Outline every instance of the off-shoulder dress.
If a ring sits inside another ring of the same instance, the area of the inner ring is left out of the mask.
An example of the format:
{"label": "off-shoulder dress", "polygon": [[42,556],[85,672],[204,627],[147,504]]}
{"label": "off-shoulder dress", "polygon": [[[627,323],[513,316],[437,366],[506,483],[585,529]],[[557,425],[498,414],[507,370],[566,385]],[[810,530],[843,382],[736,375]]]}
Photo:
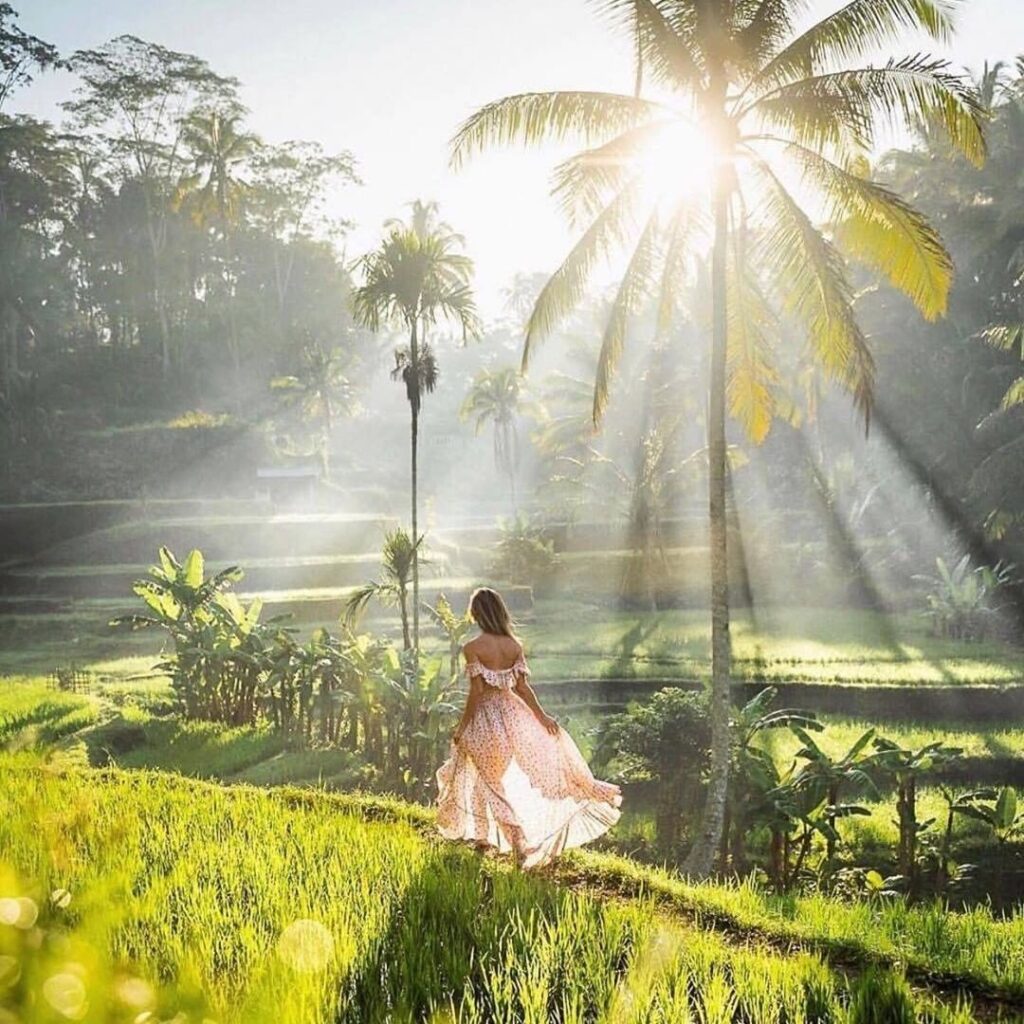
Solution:
{"label": "off-shoulder dress", "polygon": [[503,852],[515,850],[523,868],[539,867],[570,847],[581,846],[608,830],[620,818],[621,792],[617,785],[595,779],[572,737],[560,726],[556,735],[547,730],[516,690],[517,677],[531,674],[522,654],[513,665],[501,670],[490,669],[476,660],[467,663],[467,677],[479,676],[484,683],[475,714],[465,725],[458,743],[453,743],[449,757],[436,773],[438,788],[438,828],[445,838],[487,844]]}

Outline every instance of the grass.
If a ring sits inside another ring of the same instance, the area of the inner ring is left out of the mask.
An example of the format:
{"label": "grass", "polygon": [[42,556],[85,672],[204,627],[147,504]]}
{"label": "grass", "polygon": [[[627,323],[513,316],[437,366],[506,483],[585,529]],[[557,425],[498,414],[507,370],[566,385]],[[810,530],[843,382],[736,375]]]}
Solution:
{"label": "grass", "polygon": [[[269,733],[196,723],[186,725],[152,715],[145,704],[165,698],[155,687],[139,701],[111,707],[110,698],[60,694],[29,681],[0,690],[0,744],[22,752],[0,757],[0,850],[37,851],[13,858],[21,875],[30,878],[49,867],[74,864],[101,848],[84,823],[96,810],[100,796],[122,806],[122,818],[136,826],[164,813],[162,799],[184,792],[185,780],[150,771],[86,771],[90,751],[105,751],[118,736],[125,745],[112,756],[122,767],[167,769],[186,775],[270,784],[333,778],[344,785],[345,754],[332,750],[285,754]],[[864,963],[906,963],[917,974],[939,973],[981,991],[1024,998],[1024,918],[1000,919],[988,907],[952,915],[937,905],[910,909],[900,902],[848,904],[820,897],[778,898],[750,885],[689,885],[669,872],[642,867],[624,858],[582,851],[569,856],[557,875],[564,883],[650,894],[685,914],[699,926],[714,926],[777,943],[798,942],[822,955]],[[271,808],[294,807],[399,822],[430,832],[430,810],[379,798],[338,796],[285,787],[263,795]],[[857,842],[891,842],[891,807],[878,806],[870,819],[852,823],[862,833]],[[224,1003],[207,976],[194,963],[181,973],[158,961],[159,977],[183,978]],[[428,904],[443,904],[442,895],[465,883],[445,874],[430,881]],[[256,800],[255,791],[245,788],[221,790],[242,796],[209,798],[219,808],[221,799]],[[263,822],[291,833],[286,817],[274,809]],[[34,746],[51,749],[47,767],[25,753]],[[414,943],[414,935],[439,926],[424,919],[401,942]],[[489,867],[471,883],[490,895]],[[52,888],[71,888],[65,875],[44,876]],[[192,789],[197,814],[211,789]],[[923,816],[936,796],[925,789],[919,797]],[[393,997],[377,990],[369,1005],[382,1006]],[[166,826],[160,825],[144,842],[160,844]],[[462,854],[456,848],[443,847],[445,865]],[[234,825],[220,824],[218,834],[234,841]],[[480,994],[463,992],[459,999],[471,1007]],[[121,844],[121,832],[110,822],[111,835]],[[654,911],[648,907],[641,917],[650,924]],[[174,904],[191,921],[192,909]],[[399,985],[404,993],[414,982],[408,978]],[[665,925],[659,918],[650,927],[659,932]],[[266,845],[246,831],[244,840]],[[32,834],[31,820],[46,826]],[[689,948],[694,938],[673,940]],[[774,971],[761,963],[754,974]],[[644,981],[644,994],[658,986]],[[162,865],[175,855],[165,849]],[[420,915],[439,912],[426,905]],[[139,952],[131,946],[133,964]]]}
{"label": "grass", "polygon": [[[854,610],[788,608],[759,612],[756,623],[745,611],[735,613],[731,629],[736,679],[814,683],[1006,685],[1024,679],[1019,651],[1004,643],[959,643],[932,636],[924,619],[912,615],[890,616]],[[636,678],[707,678],[710,670],[710,639],[708,617],[703,610],[621,613],[561,601],[539,602],[532,620],[523,630],[538,679]]]}
{"label": "grass", "polygon": [[32,680],[5,687],[0,704],[0,748],[31,749],[56,742],[93,724],[99,718],[99,711],[95,702],[84,696],[52,690],[38,680]]}
{"label": "grass", "polygon": [[[278,736],[265,727],[232,727],[210,722],[185,722],[171,716],[173,695],[166,678],[145,682],[112,681],[100,685],[93,696],[56,692],[37,679],[9,680],[0,691],[0,749],[33,750],[54,746],[62,764],[169,770],[194,778],[270,785],[301,784],[348,789],[368,780],[366,765],[359,758],[339,749],[299,751],[287,750]],[[112,667],[126,669],[125,663],[112,663]]]}
{"label": "grass", "polygon": [[904,964],[920,977],[939,976],[1017,1001],[1024,999],[1024,918],[1018,914],[1001,918],[984,906],[961,912],[951,912],[938,902],[910,905],[899,899],[880,899],[845,902],[819,895],[777,896],[747,881],[730,884],[686,882],[667,870],[647,867],[616,855],[588,852],[569,856],[565,875],[627,892],[641,891],[673,904],[704,924],[767,937],[777,943],[796,942],[840,960]]}
{"label": "grass", "polygon": [[[1001,726],[973,727],[959,722],[921,723],[893,721],[877,726],[877,734],[891,739],[903,746],[917,748],[936,741],[961,749],[963,757],[981,759],[1024,758],[1024,726]],[[815,742],[830,756],[837,757],[845,753],[863,733],[875,724],[865,720],[823,715],[819,717],[826,729],[814,735]],[[779,765],[789,764],[801,744],[797,737],[787,730],[775,730],[762,736],[760,742],[771,751]]]}
{"label": "grass", "polygon": [[[396,803],[287,790],[216,787],[157,772],[56,770],[23,755],[0,755],[0,849],[21,880],[0,896],[33,900],[43,928],[71,932],[71,939],[54,945],[54,958],[81,944],[96,951],[91,959],[79,956],[73,973],[86,997],[96,977],[131,972],[136,1011],[187,1003],[195,1017],[228,1022],[359,1022],[442,1020],[471,1024],[496,1021],[549,1022],[756,1021],[760,1024],[858,1020],[855,1008],[880,987],[874,976],[849,981],[812,952],[787,955],[755,942],[739,944],[659,911],[649,897],[613,900],[508,870],[506,865],[430,839],[428,814]],[[974,946],[970,967],[999,984],[1020,980],[1012,961],[1022,943],[1019,932],[979,915],[970,925]],[[965,1024],[974,1019],[965,1005],[910,991],[897,972],[885,982],[890,998],[932,1021]],[[701,889],[705,903],[764,922],[769,910],[750,891]],[[956,966],[965,925],[955,923],[935,955]],[[807,909],[779,928],[812,932],[832,925]],[[51,1020],[46,1003],[25,999],[23,1021]],[[625,867],[587,854],[571,860],[613,874]],[[866,913],[855,936],[865,942],[885,934]],[[901,946],[916,952],[919,930],[907,927]],[[10,925],[0,925],[0,942],[11,935]]]}
{"label": "grass", "polygon": [[[736,612],[732,626],[735,677],[742,680],[837,684],[1002,686],[1024,681],[1020,650],[1000,642],[967,643],[932,637],[923,618],[911,615],[893,616],[854,610],[788,608],[759,613],[756,624],[746,612]],[[562,599],[539,601],[522,629],[536,680],[544,682],[602,679],[646,680],[707,679],[709,671],[709,624],[704,610],[626,613]],[[152,655],[160,648],[156,635],[111,630],[106,624],[110,616],[129,609],[128,596],[122,601],[76,601],[68,614],[12,615],[0,617],[0,672],[41,672],[72,659],[84,665],[106,661],[128,651]],[[291,590],[263,594],[280,607],[315,607],[340,603],[350,588]],[[365,626],[398,635],[398,622],[394,617],[370,617]],[[330,613],[322,612],[299,624],[304,634],[319,624],[338,627]],[[429,628],[424,630],[424,648],[429,651],[446,648],[442,639]],[[473,579],[430,580],[430,587],[467,588]]]}

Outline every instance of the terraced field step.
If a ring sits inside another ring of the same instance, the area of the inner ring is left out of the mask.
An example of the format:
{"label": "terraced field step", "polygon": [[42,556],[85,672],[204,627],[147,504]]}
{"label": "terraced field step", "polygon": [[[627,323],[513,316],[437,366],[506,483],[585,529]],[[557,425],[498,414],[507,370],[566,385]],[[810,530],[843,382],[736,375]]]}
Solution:
{"label": "terraced field step", "polygon": [[[746,703],[769,685],[778,690],[775,707],[793,707],[852,718],[885,719],[932,722],[953,720],[974,723],[1000,722],[1010,724],[1024,721],[1024,682],[1002,686],[957,684],[953,685],[919,684],[899,685],[790,682],[750,679],[731,685],[736,703]],[[643,699],[666,687],[676,687],[693,692],[700,692],[707,685],[701,680],[663,676],[659,678],[614,678],[535,681],[534,688],[543,699],[556,699],[576,704],[590,703],[610,707],[623,707],[631,700]]]}
{"label": "terraced field step", "polygon": [[398,519],[386,515],[349,513],[293,513],[277,515],[241,515],[161,518],[126,522],[52,545],[37,555],[34,561],[52,564],[98,564],[151,563],[162,544],[182,555],[192,548],[201,548],[209,559],[243,565],[254,559],[285,556],[330,555],[340,552],[379,552],[384,533],[398,524]]}
{"label": "terraced field step", "polygon": [[[236,592],[244,602],[258,597],[264,601],[263,618],[288,613],[296,623],[327,625],[337,621],[345,608],[346,602],[359,584],[377,575],[379,563],[367,566],[354,566],[351,573],[355,577],[350,585],[314,586],[274,589],[252,587],[247,575]],[[73,617],[78,620],[92,616],[98,625],[112,617],[140,611],[140,604],[131,591],[131,581],[144,574],[126,574],[120,578],[125,585],[113,589],[118,596],[93,596],[80,598],[31,594],[0,597],[0,615],[19,616],[47,615]],[[442,576],[421,579],[421,601],[432,604],[442,592],[455,604],[465,604],[478,581],[475,577]],[[530,588],[512,586],[504,591],[509,607],[518,613],[529,611],[532,601]]]}
{"label": "terraced field step", "polygon": [[[0,595],[11,597],[63,598],[122,597],[131,593],[132,582],[146,576],[151,562],[100,564],[48,564],[31,566],[0,572]],[[242,586],[248,591],[283,591],[300,588],[304,590],[357,585],[376,575],[380,567],[380,552],[374,551],[363,554],[286,556],[270,558],[251,558],[244,561]],[[235,563],[214,560],[207,563],[207,574],[211,575]]]}

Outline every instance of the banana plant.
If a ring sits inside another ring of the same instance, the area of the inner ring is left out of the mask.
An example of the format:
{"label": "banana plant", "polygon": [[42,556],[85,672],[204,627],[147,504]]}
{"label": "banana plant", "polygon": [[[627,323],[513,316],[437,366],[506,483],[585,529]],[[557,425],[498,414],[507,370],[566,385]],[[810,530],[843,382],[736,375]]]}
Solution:
{"label": "banana plant", "polygon": [[972,567],[970,555],[964,555],[951,567],[942,556],[936,559],[937,572],[934,576],[918,575],[913,578],[927,584],[930,588],[925,598],[934,629],[938,635],[956,639],[982,639],[998,608],[997,600],[999,592],[1015,581],[1015,567],[1001,561],[992,567],[985,565]]}
{"label": "banana plant", "polygon": [[181,563],[166,546],[159,549],[159,562],[149,569],[146,578],[134,581],[132,590],[147,606],[150,614],[121,616],[111,620],[110,626],[128,626],[133,629],[159,627],[168,631],[174,652],[167,652],[157,668],[169,675],[177,698],[187,717],[230,721],[236,724],[253,720],[261,636],[255,633],[262,605],[256,600],[246,609],[228,588],[243,577],[241,569],[234,565],[206,579],[204,556],[194,548]]}
{"label": "banana plant", "polygon": [[822,730],[823,726],[812,713],[791,709],[769,710],[779,691],[767,686],[737,712],[733,725],[736,738],[733,779],[729,792],[723,834],[732,839],[729,843],[733,870],[744,869],[748,834],[753,825],[767,826],[770,832],[772,856],[769,872],[777,881],[783,874],[779,858],[785,843],[784,837],[792,824],[791,802],[788,791],[792,771],[781,774],[770,751],[758,740],[772,730],[801,728],[814,731]]}
{"label": "banana plant", "polygon": [[962,749],[945,745],[939,740],[916,749],[900,747],[897,743],[883,737],[875,737],[873,746],[878,755],[875,764],[895,782],[897,794],[897,823],[899,830],[898,855],[899,870],[911,892],[916,890],[919,879],[918,847],[921,837],[935,824],[935,818],[918,821],[916,798],[918,781],[926,773],[962,754]]}
{"label": "banana plant", "polygon": [[430,767],[440,756],[444,733],[457,709],[450,699],[455,682],[445,670],[443,657],[433,658],[420,664],[411,652],[400,655],[392,648],[388,663],[392,671],[387,675],[388,693],[388,770],[394,774],[400,773],[406,786],[411,787],[425,779]]}
{"label": "banana plant", "polygon": [[455,680],[460,674],[459,658],[464,641],[472,627],[472,620],[467,610],[461,617],[456,614],[445,594],[440,592],[434,605],[424,604],[423,608],[443,633],[449,645],[449,675]]}
{"label": "banana plant", "polygon": [[385,697],[388,675],[394,671],[394,660],[398,656],[390,645],[367,634],[354,634],[349,630],[344,634],[346,641],[345,648],[348,665],[346,676],[349,691],[353,697],[351,706],[354,717],[350,720],[350,745],[355,750],[358,745],[358,734],[361,727],[363,751],[370,762],[380,765],[384,762],[384,741]]}
{"label": "banana plant", "polygon": [[230,566],[206,580],[204,556],[197,548],[190,551],[184,562],[180,563],[165,545],[159,549],[159,563],[149,568],[146,578],[134,581],[132,589],[149,607],[152,615],[124,615],[111,620],[111,625],[128,625],[134,629],[161,626],[187,625],[207,616],[210,602],[216,595],[225,592],[233,583],[242,579],[244,574],[238,566]]}
{"label": "banana plant", "polygon": [[833,759],[821,749],[805,729],[796,724],[791,729],[804,745],[795,756],[807,762],[792,783],[795,787],[806,791],[824,805],[819,830],[826,839],[826,863],[833,864],[840,837],[837,827],[838,819],[857,815],[866,816],[871,812],[859,805],[841,802],[842,790],[849,789],[879,797],[879,792],[871,774],[881,754],[867,749],[876,734],[875,728],[865,731],[839,759]]}
{"label": "banana plant", "polygon": [[1003,843],[1024,831],[1024,815],[1018,814],[1018,800],[1016,792],[1012,787],[1005,787],[999,790],[989,789],[977,790],[964,795],[951,807],[951,811],[981,821],[990,826],[997,839]]}
{"label": "banana plant", "polygon": [[289,630],[281,629],[276,635],[267,676],[268,712],[275,726],[285,738],[302,746],[309,746],[314,740],[314,731],[318,729],[320,741],[330,743],[338,742],[343,720],[356,698],[345,685],[349,678],[347,653],[343,644],[324,629],[315,630],[307,644],[298,643]]}

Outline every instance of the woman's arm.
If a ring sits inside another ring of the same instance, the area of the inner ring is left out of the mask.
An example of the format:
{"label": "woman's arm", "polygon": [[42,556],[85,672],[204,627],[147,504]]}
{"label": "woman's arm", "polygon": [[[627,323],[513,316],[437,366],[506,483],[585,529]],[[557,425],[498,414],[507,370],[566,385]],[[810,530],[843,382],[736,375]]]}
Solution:
{"label": "woman's arm", "polygon": [[532,688],[529,683],[527,676],[523,673],[517,673],[516,692],[530,708],[541,723],[551,734],[558,734],[559,726],[556,720],[543,711]]}

